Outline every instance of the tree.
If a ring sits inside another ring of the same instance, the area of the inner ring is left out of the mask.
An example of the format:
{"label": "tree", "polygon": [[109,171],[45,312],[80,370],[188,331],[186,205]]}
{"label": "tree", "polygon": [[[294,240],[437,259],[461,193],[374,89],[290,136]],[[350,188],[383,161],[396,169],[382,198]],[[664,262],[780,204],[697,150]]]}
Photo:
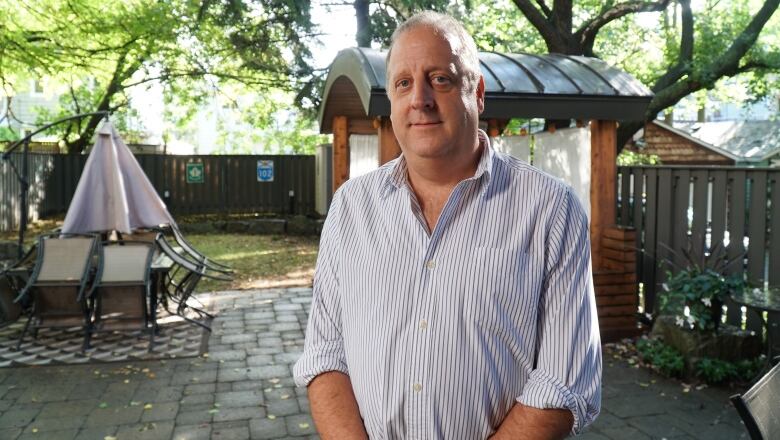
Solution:
{"label": "tree", "polygon": [[[98,0],[50,0],[30,1],[0,0],[0,8],[5,12],[0,19],[0,80],[5,89],[15,89],[21,77],[32,75],[54,78],[68,88],[71,99],[64,112],[102,110],[116,112],[129,106],[127,91],[133,87],[158,82],[163,84],[168,95],[186,96],[193,104],[228,84],[238,83],[254,91],[273,89],[292,90],[297,86],[297,81],[310,73],[306,41],[311,35],[308,0],[204,0],[197,2],[182,0],[139,0],[107,4]],[[93,117],[67,129],[65,141],[69,152],[79,153],[90,141],[101,118]],[[85,93],[84,79],[92,81],[90,93]]]}
{"label": "tree", "polygon": [[[723,2],[708,0],[703,9],[693,12],[690,0],[658,0],[654,1],[634,0],[597,2],[590,0],[575,4],[570,0],[554,0],[551,7],[543,0],[513,0],[514,4],[544,40],[548,51],[573,55],[598,56],[599,38],[619,21],[643,12],[656,11],[667,11],[671,4],[680,5],[679,21],[674,7],[672,14],[663,14],[665,20],[660,28],[665,37],[664,66],[644,79],[655,95],[645,115],[645,120],[652,120],[661,111],[676,104],[684,97],[700,90],[714,88],[720,79],[749,72],[760,75],[780,68],[780,59],[775,41],[759,41],[759,36],[780,4],[780,0],[765,0],[758,8],[752,7],[755,2],[747,1]],[[618,133],[618,149],[643,125],[645,121],[622,121]]]}

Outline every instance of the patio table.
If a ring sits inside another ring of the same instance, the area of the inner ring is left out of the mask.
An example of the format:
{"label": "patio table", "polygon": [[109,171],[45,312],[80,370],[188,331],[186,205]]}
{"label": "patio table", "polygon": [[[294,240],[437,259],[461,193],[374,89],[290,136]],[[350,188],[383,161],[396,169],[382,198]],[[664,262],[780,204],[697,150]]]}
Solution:
{"label": "patio table", "polygon": [[739,293],[732,294],[731,299],[736,303],[742,305],[758,314],[766,330],[767,340],[767,361],[770,367],[774,362],[774,339],[773,335],[777,330],[779,320],[764,319],[764,312],[768,312],[768,314],[780,314],[780,286],[774,286],[767,289],[747,289]]}

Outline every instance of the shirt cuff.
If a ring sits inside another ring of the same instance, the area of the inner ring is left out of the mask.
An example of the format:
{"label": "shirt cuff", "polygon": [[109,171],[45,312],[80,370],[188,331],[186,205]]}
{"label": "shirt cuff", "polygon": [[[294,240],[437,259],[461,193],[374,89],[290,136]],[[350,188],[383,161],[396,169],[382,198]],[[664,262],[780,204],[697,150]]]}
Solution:
{"label": "shirt cuff", "polygon": [[540,409],[567,409],[572,413],[574,420],[571,435],[577,435],[588,425],[593,421],[598,414],[598,409],[594,407],[589,408],[586,398],[573,392],[556,378],[537,368],[531,374],[521,396],[516,399],[520,404]]}
{"label": "shirt cuff", "polygon": [[311,348],[306,350],[293,367],[293,372],[295,384],[300,387],[308,386],[311,381],[317,376],[328,371],[337,371],[348,375],[348,368],[343,356],[338,355],[342,350],[334,350],[333,347],[321,346],[322,347]]}

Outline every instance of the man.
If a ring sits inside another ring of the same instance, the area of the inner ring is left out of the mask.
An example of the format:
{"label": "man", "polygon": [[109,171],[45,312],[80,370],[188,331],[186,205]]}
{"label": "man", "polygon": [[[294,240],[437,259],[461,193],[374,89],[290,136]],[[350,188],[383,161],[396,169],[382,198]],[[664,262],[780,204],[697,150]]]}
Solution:
{"label": "man", "polygon": [[492,150],[487,137],[478,127],[478,115],[483,111],[485,90],[474,42],[460,24],[449,16],[425,11],[409,19],[395,31],[387,61],[387,88],[394,131],[403,154],[374,172],[347,182],[335,193],[322,236],[304,353],[294,368],[297,384],[307,385],[313,418],[323,439],[487,439],[554,439],[578,432],[598,415],[600,404],[601,357],[590,263],[587,218],[569,187],[520,161]]}

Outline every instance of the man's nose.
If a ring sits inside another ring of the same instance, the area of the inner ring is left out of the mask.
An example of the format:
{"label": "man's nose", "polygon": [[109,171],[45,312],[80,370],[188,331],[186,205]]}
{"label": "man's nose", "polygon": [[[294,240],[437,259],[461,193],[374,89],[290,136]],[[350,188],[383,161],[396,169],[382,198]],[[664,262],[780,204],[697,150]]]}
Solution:
{"label": "man's nose", "polygon": [[429,109],[434,107],[433,91],[429,84],[425,81],[415,81],[413,86],[412,95],[412,107],[416,109]]}

